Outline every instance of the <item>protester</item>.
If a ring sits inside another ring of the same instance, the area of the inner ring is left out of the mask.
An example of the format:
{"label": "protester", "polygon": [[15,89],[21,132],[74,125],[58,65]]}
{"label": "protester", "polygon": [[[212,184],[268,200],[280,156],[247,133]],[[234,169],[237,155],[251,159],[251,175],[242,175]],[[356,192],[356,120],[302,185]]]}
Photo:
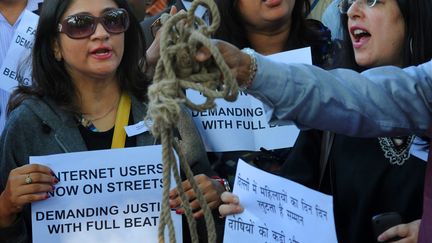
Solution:
{"label": "protester", "polygon": [[324,66],[327,67],[332,65],[333,51],[332,52],[331,34],[327,28],[318,21],[310,19],[306,19],[305,15],[309,11],[310,7],[309,1],[305,0],[285,0],[281,1],[277,4],[255,0],[251,1],[244,0],[232,1],[215,0],[219,10],[222,21],[214,37],[228,42],[240,48],[244,48],[249,47],[254,49],[259,53],[263,55],[269,55],[284,51],[307,47],[312,47],[312,57],[314,65]]}
{"label": "protester", "polygon": [[[405,163],[409,156],[409,149],[412,137],[396,139],[404,142],[400,148],[389,138],[373,139],[367,140],[336,136],[324,180],[321,185],[319,169],[321,135],[314,131],[302,132],[284,168],[283,175],[296,180],[325,192],[335,195],[335,213],[336,227],[339,240],[345,242],[367,242],[374,241],[370,218],[382,210],[391,210],[400,211],[406,221],[414,220],[421,215],[421,195],[424,165],[419,159],[411,158],[409,162]],[[353,44],[358,46],[354,52],[356,60],[360,66],[369,67],[376,65],[404,65],[422,63],[429,58],[423,51],[423,46],[410,48],[410,41],[429,43],[430,37],[429,32],[430,26],[421,24],[430,19],[428,11],[421,11],[422,7],[417,1],[393,1],[383,5],[373,5],[369,8],[362,4],[345,5],[344,11],[348,10],[349,22]],[[402,235],[408,239],[416,241],[415,226],[419,224],[417,220],[404,229],[413,229],[410,235]],[[390,142],[383,153],[380,148],[381,140]],[[357,37],[354,33],[354,29],[363,29],[362,37]],[[401,168],[393,168],[388,161],[405,165]],[[382,35],[389,28],[393,30],[391,34]],[[401,153],[393,154],[386,150],[393,149]],[[407,175],[418,174],[415,180],[410,176],[403,178]],[[392,195],[398,195],[399,200],[392,200]],[[355,178],[360,183],[351,183]],[[410,50],[410,52],[404,53],[400,50]],[[364,171],[364,179],[359,171]],[[401,189],[398,185],[406,185]],[[396,235],[388,235],[389,239]],[[363,40],[363,46],[358,45]],[[374,48],[380,51],[370,51]],[[354,154],[361,154],[360,158]],[[414,19],[412,15],[419,16]]]}
{"label": "protester", "polygon": [[[24,10],[28,10],[37,13],[41,4],[42,0],[17,0],[13,1],[5,0],[0,0],[0,67],[2,67],[5,58],[9,48],[13,40],[12,39],[14,35],[16,30],[21,22],[21,20]],[[0,133],[3,129],[6,121],[6,115],[7,103],[9,99],[9,93],[3,90],[0,90]]]}
{"label": "protester", "polygon": [[[361,73],[348,69],[324,70],[316,66],[304,64],[287,64],[275,62],[257,53],[249,54],[224,41],[214,39],[214,45],[218,48],[227,64],[234,71],[239,86],[245,88],[247,92],[261,100],[272,108],[272,118],[271,123],[284,125],[291,121],[303,129],[312,128],[331,131],[351,136],[367,137],[388,136],[398,136],[414,134],[424,135],[428,129],[431,121],[429,100],[432,99],[429,89],[432,84],[432,61],[403,69],[391,66],[373,68]],[[200,49],[195,57],[199,61],[207,60],[211,54],[205,49]],[[250,62],[253,58],[257,62]]]}
{"label": "protester", "polygon": [[[383,213],[396,212],[401,215],[403,222],[415,221],[421,217],[422,209],[422,195],[426,163],[409,152],[414,142],[415,136],[367,138],[355,138],[333,134],[330,142],[322,139],[328,139],[327,135],[315,130],[302,131],[282,170],[281,175],[327,194],[333,195],[334,212],[337,236],[340,242],[372,242],[376,240],[372,223],[373,216]],[[387,65],[403,66],[421,63],[432,58],[432,53],[423,52],[423,49],[415,45],[410,48],[410,41],[425,43],[426,49],[431,48],[432,35],[429,31],[432,26],[424,23],[431,19],[430,12],[421,5],[429,0],[398,1],[394,0],[381,4],[370,0],[371,6],[357,2],[352,3],[342,0],[340,5],[343,16],[343,22],[351,48],[353,67],[361,70],[376,66]],[[416,242],[418,229],[399,236],[411,242]],[[324,156],[328,156],[325,165],[321,164]],[[326,147],[328,152],[322,148]]]}
{"label": "protester", "polygon": [[[224,40],[240,48],[245,48],[249,47],[255,49],[259,54],[268,55],[304,47],[311,47],[312,53],[312,62],[316,65],[323,67],[330,67],[333,62],[333,44],[331,41],[331,35],[327,28],[318,21],[305,18],[310,8],[310,4],[308,0],[285,0],[277,2],[271,2],[255,0],[254,1],[246,0],[232,1],[214,0],[219,9],[221,20],[222,20],[218,29],[214,35],[214,38]],[[253,164],[259,168],[268,171],[276,171],[282,164],[291,148],[286,148],[271,150],[264,146],[260,151],[241,151],[217,153],[209,153],[209,159],[219,173],[226,178],[233,179],[235,174],[236,167],[238,159],[241,158],[247,162]]]}
{"label": "protester", "polygon": [[[102,0],[98,1],[76,0],[46,0],[40,16],[32,57],[34,83],[29,87],[21,87],[12,95],[10,105],[11,113],[0,141],[1,146],[0,153],[1,189],[0,202],[0,242],[32,242],[30,203],[46,199],[58,181],[49,167],[29,163],[29,156],[33,156],[111,148],[112,140],[116,139],[113,130],[124,127],[115,123],[117,115],[124,107],[118,109],[120,100],[130,98],[131,104],[128,124],[135,124],[143,119],[146,111],[146,93],[149,82],[141,71],[144,58],[144,43],[138,22],[131,14],[126,0]],[[188,162],[196,174],[203,173],[212,174],[202,143],[189,115],[183,111],[178,128],[178,136]],[[128,137],[120,144],[126,147],[152,145],[158,142],[147,131],[134,137]]]}
{"label": "protester", "polygon": [[[340,69],[326,71],[314,66],[302,64],[283,64],[273,62],[258,54],[247,54],[227,43],[220,41],[215,42],[228,64],[235,72],[239,86],[246,87],[248,92],[263,101],[273,109],[274,123],[283,124],[287,121],[294,121],[299,127],[327,130],[352,136],[372,137],[383,136],[396,136],[413,134],[424,135],[431,123],[432,118],[430,102],[431,98],[432,72],[432,60],[416,67],[410,67],[402,70],[396,67],[384,67],[371,69],[360,74],[352,70]],[[424,207],[420,232],[419,242],[427,242],[426,233],[431,232],[432,222],[426,222],[430,217],[426,217],[431,209],[430,179],[432,171],[429,167],[426,174]],[[220,213],[225,215],[228,211],[238,212],[239,208],[235,205],[221,205]],[[209,53],[203,48],[197,55],[197,60],[207,60]],[[426,9],[430,9],[429,4]]]}
{"label": "protester", "polygon": [[[313,58],[316,64],[325,66],[329,62],[331,49],[330,34],[324,26],[317,21],[305,19],[305,13],[309,7],[309,2],[306,0],[286,0],[279,2],[278,6],[269,7],[267,2],[246,0],[232,1],[216,0],[215,2],[219,10],[221,19],[221,24],[214,36],[223,39],[235,44],[239,47],[251,47],[257,49],[262,53],[266,54],[270,54],[308,46],[312,46]],[[265,167],[270,170],[270,166],[275,167],[281,166],[276,164],[275,160],[283,161],[282,157],[288,153],[288,149],[283,149],[276,152],[268,151],[262,153],[245,151],[217,153],[208,153],[212,164],[221,176],[225,178],[233,178],[235,173],[235,165],[240,157],[247,157],[251,159],[247,162],[255,163],[262,168]],[[174,207],[180,206],[180,198],[176,197]],[[208,183],[213,179],[208,177],[200,178]],[[218,204],[212,203],[210,205],[215,208],[219,206],[220,202]],[[219,196],[223,191],[218,190]],[[193,199],[196,196],[191,195]]]}

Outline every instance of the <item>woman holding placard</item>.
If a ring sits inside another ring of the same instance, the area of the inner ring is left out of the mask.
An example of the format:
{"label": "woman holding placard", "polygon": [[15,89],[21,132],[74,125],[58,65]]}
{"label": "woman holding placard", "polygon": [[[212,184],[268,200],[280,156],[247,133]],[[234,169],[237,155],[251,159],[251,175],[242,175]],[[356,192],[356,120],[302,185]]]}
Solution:
{"label": "woman holding placard", "polygon": [[[0,238],[2,242],[31,242],[31,234],[30,203],[46,199],[59,181],[48,167],[35,164],[28,165],[30,156],[92,150],[151,145],[158,143],[145,129],[135,136],[126,136],[123,126],[135,124],[143,119],[146,111],[146,94],[149,83],[142,70],[145,58],[143,37],[138,23],[131,13],[126,0],[46,0],[41,13],[32,56],[34,83],[29,87],[20,87],[12,96],[10,104],[10,116],[1,138],[0,167],[1,174],[0,219]],[[212,174],[202,143],[190,117],[183,111],[178,128],[180,143],[194,172]]]}

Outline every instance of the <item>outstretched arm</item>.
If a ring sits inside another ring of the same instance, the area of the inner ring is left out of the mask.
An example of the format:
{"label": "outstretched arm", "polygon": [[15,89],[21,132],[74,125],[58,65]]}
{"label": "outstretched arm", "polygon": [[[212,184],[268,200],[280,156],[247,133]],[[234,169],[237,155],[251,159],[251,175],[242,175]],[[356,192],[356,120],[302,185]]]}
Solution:
{"label": "outstretched arm", "polygon": [[[420,66],[403,69],[388,66],[371,69],[360,74],[354,71],[345,69],[338,69],[327,71],[311,65],[301,64],[286,64],[274,62],[258,54],[254,54],[257,65],[257,73],[251,84],[249,81],[252,57],[226,42],[214,40],[226,62],[233,71],[241,87],[249,83],[247,91],[272,108],[275,122],[280,123],[291,121],[304,128],[315,128],[353,136],[371,137],[404,135],[413,133],[422,134],[426,131],[432,121],[432,60]],[[209,53],[205,50],[201,50],[197,55],[197,60],[207,60]]]}
{"label": "outstretched arm", "polygon": [[341,69],[326,71],[315,66],[300,64],[283,64],[275,63],[257,54],[258,69],[257,76],[248,91],[268,105],[274,108],[273,116],[280,121],[294,121],[299,127],[314,128],[350,135],[366,137],[372,137],[388,135],[423,134],[432,123],[432,61],[417,67],[402,69],[390,66],[372,69],[360,74],[351,70]]}

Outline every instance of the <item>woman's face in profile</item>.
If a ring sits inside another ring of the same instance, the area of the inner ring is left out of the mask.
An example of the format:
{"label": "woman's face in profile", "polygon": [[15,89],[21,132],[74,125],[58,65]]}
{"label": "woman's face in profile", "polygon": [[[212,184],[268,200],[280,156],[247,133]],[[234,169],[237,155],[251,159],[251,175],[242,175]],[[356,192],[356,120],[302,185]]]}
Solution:
{"label": "woman's face in profile", "polygon": [[[59,33],[59,37],[54,46],[54,51],[56,58],[60,57],[63,61],[66,69],[74,81],[82,77],[90,77],[96,79],[105,79],[114,78],[118,67],[122,59],[124,50],[124,33],[115,34],[108,32],[102,24],[98,23],[94,32],[90,36],[75,38],[71,38],[67,33]],[[70,16],[85,15],[98,17],[109,14],[119,8],[113,0],[74,0],[61,18],[60,22],[63,23],[62,21]],[[72,18],[75,24],[83,19],[77,18]]]}
{"label": "woman's face in profile", "polygon": [[392,65],[401,66],[403,62],[402,60],[403,54],[403,45],[405,37],[405,22],[396,0],[378,0],[373,7],[369,7],[361,0],[357,0],[352,5],[347,12],[348,18],[348,29],[352,43],[356,61],[358,65],[365,67],[372,67],[386,65]]}
{"label": "woman's face in profile", "polygon": [[284,25],[290,22],[293,9],[296,1],[294,0],[237,0],[236,7],[240,14],[242,19],[245,24],[254,28],[261,29],[265,29],[273,25]]}

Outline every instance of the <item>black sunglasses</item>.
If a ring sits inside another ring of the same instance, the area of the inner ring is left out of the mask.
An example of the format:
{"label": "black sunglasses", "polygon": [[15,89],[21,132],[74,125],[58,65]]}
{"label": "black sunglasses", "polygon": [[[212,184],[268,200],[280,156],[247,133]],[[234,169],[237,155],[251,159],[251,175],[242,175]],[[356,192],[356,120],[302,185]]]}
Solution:
{"label": "black sunglasses", "polygon": [[112,34],[117,34],[125,32],[129,26],[129,16],[126,10],[121,8],[113,9],[103,13],[100,17],[96,17],[91,15],[85,14],[80,14],[72,15],[67,17],[62,21],[58,25],[58,32],[64,33],[69,37],[73,39],[80,39],[88,37],[92,35],[96,30],[97,26],[100,22],[106,31]]}

